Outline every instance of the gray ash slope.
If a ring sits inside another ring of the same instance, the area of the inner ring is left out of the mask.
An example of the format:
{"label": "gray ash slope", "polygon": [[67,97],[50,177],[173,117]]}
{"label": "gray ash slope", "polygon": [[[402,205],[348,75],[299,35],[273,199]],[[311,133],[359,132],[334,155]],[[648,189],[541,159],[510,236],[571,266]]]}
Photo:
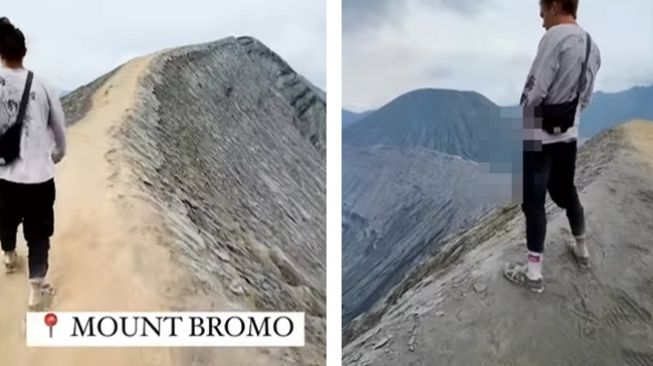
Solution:
{"label": "gray ash slope", "polygon": [[600,134],[582,147],[579,154],[577,185],[586,210],[593,269],[588,272],[580,271],[570,258],[565,245],[571,241],[567,220],[563,211],[547,201],[547,211],[549,219],[544,266],[546,288],[544,294],[533,294],[515,287],[501,277],[500,268],[506,261],[524,259],[524,220],[517,205],[498,209],[468,231],[451,237],[440,244],[443,248],[420,263],[373,309],[351,323],[345,333],[344,365],[527,365],[616,365],[643,366],[653,364],[653,150],[653,124],[649,122],[633,122]]}
{"label": "gray ash slope", "polygon": [[[155,55],[148,70],[140,79],[140,97],[130,118],[116,134],[126,152],[127,162],[138,174],[136,182],[150,203],[158,207],[172,233],[163,244],[170,248],[194,276],[194,283],[183,291],[218,297],[224,287],[231,303],[241,304],[244,309],[264,311],[306,311],[306,348],[289,350],[280,365],[324,365],[326,301],[325,234],[325,190],[326,106],[323,93],[308,83],[278,56],[258,41],[247,36],[166,51]],[[110,74],[66,96],[64,104],[71,123],[89,107],[91,94],[110,78]],[[170,307],[192,309],[192,304],[180,303]]]}
{"label": "gray ash slope", "polygon": [[[394,286],[415,263],[433,250],[438,250],[434,245],[451,233],[467,228],[489,209],[499,198],[497,189],[488,184],[488,168],[494,166],[479,162],[508,163],[505,153],[512,146],[505,142],[497,149],[497,140],[493,136],[510,123],[500,124],[500,109],[479,93],[437,89],[424,89],[405,94],[343,130],[343,227],[343,321],[345,325],[358,315],[368,310]],[[486,151],[491,145],[495,146],[491,154]]]}
{"label": "gray ash slope", "polygon": [[345,324],[370,308],[392,288],[413,265],[430,252],[432,244],[451,233],[469,226],[492,206],[490,201],[482,192],[483,173],[480,164],[428,149],[383,147],[373,148],[355,148],[344,146],[343,151],[343,308],[343,320]]}

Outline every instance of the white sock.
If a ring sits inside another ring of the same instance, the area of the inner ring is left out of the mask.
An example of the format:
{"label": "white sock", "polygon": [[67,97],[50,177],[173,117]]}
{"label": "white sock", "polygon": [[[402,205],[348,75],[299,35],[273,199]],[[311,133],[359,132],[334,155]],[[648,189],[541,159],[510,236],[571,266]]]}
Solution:
{"label": "white sock", "polygon": [[8,265],[11,264],[16,264],[17,258],[17,256],[15,251],[10,251],[12,252],[4,252],[4,263]]}
{"label": "white sock", "polygon": [[33,282],[30,282],[30,288],[29,293],[28,304],[29,306],[33,306],[37,304],[41,301],[41,285],[37,283]]}
{"label": "white sock", "polygon": [[537,280],[542,278],[541,264],[542,260],[542,254],[530,251],[528,253],[527,275],[529,279],[533,280]]}
{"label": "white sock", "polygon": [[39,278],[35,278],[29,279],[30,288],[29,293],[28,305],[31,306],[36,304],[41,301],[41,290],[45,280],[45,279],[41,277]]}
{"label": "white sock", "polygon": [[45,280],[43,277],[36,277],[38,278],[33,278],[29,279],[29,282],[33,287],[38,288],[39,288],[44,284]]}

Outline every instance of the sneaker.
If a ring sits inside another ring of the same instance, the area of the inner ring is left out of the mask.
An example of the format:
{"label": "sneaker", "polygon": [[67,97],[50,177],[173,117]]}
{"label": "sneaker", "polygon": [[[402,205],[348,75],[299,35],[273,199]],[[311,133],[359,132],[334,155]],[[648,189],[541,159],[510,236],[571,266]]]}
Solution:
{"label": "sneaker", "polygon": [[522,264],[512,263],[506,266],[503,270],[503,274],[506,279],[510,282],[514,284],[528,289],[536,293],[541,293],[544,289],[543,282],[542,278],[534,280],[530,279],[527,275],[527,266]]}
{"label": "sneaker", "polygon": [[[586,243],[583,243],[584,247],[582,245],[579,250],[579,247],[577,243],[576,245],[572,244],[568,245],[569,251],[572,257],[579,266],[583,269],[590,269],[590,260],[589,253],[587,249]],[[581,239],[584,241],[587,239]]]}
{"label": "sneaker", "polygon": [[44,311],[50,304],[55,294],[55,289],[49,284],[45,283],[43,279],[30,279],[30,287],[28,305],[29,311]]}
{"label": "sneaker", "polygon": [[5,252],[4,255],[4,261],[6,273],[13,273],[17,271],[19,263],[18,254],[14,251],[10,251],[12,252]]}

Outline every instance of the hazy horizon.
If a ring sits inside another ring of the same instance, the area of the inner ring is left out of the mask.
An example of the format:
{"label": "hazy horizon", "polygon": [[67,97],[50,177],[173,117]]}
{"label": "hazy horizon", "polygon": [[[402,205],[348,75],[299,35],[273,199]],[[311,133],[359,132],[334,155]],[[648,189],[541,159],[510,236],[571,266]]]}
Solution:
{"label": "hazy horizon", "polygon": [[[501,106],[517,105],[525,79],[544,31],[540,17],[538,1],[486,0],[343,0],[343,108],[352,111],[361,111],[375,109],[408,91],[425,88],[435,88],[477,91]],[[627,0],[617,3],[606,0],[580,3],[578,23],[589,31],[601,50],[602,62],[595,89],[610,93],[629,89],[636,86],[653,85],[653,24],[650,20],[653,13],[653,2],[645,0]]]}
{"label": "hazy horizon", "polygon": [[288,62],[290,66],[320,88],[324,89],[326,84],[326,15],[324,1],[278,0],[273,3],[254,0],[243,0],[238,2],[218,3],[207,0],[189,0],[182,2],[145,0],[137,2],[122,0],[99,4],[80,0],[61,0],[56,3],[28,0],[19,2],[9,2],[3,5],[0,16],[6,16],[25,33],[29,50],[25,61],[26,66],[38,73],[59,91],[71,91],[90,82],[131,59],[165,49],[215,41],[232,36],[251,36],[258,39]]}
{"label": "hazy horizon", "polygon": [[[486,95],[474,90],[448,89],[450,88],[424,87],[403,92],[393,97],[377,106],[372,107],[361,110],[350,109],[343,105],[343,110],[359,114],[377,110],[390,103],[396,99],[404,95],[415,91],[429,89],[438,89],[455,91],[468,92],[474,92],[479,93],[487,98],[498,106],[502,108],[506,108],[518,106],[518,102],[508,105],[503,105],[496,102]],[[653,83],[645,85],[634,85],[626,88],[626,89],[607,92],[602,90],[595,90],[594,93],[613,94],[624,92],[635,88],[642,87],[653,87]]]}

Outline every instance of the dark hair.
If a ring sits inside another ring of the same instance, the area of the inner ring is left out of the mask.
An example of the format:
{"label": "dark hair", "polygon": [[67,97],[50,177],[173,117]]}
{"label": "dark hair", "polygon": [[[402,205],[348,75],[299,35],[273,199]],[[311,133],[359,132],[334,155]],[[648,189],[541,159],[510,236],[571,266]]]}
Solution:
{"label": "dark hair", "polygon": [[27,52],[24,35],[21,30],[15,27],[5,16],[0,19],[0,56],[7,61],[22,61]]}
{"label": "dark hair", "polygon": [[562,10],[571,15],[575,18],[577,17],[577,13],[579,2],[579,0],[540,0],[541,4],[546,5],[544,6],[551,7],[553,3],[557,3],[561,6]]}

